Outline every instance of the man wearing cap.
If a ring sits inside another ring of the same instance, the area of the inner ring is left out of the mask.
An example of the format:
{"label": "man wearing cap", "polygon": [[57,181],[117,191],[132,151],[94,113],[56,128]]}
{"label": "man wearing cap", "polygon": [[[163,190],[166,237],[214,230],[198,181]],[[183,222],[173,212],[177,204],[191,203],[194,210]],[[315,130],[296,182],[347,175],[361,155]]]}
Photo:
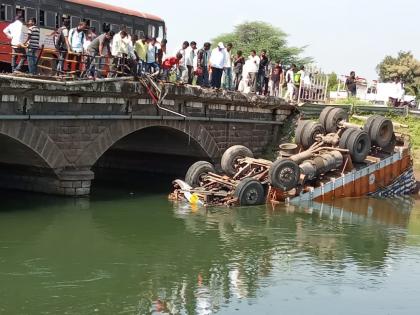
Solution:
{"label": "man wearing cap", "polygon": [[211,54],[210,61],[210,66],[212,75],[211,78],[211,87],[216,89],[220,89],[221,87],[221,80],[223,73],[224,67],[226,63],[226,56],[224,44],[221,42],[219,42],[216,48],[214,48]]}

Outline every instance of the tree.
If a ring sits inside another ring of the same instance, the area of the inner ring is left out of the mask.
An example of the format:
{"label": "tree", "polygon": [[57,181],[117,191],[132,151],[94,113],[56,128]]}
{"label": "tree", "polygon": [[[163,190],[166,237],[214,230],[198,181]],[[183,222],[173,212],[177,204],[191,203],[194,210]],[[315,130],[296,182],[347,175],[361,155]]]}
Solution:
{"label": "tree", "polygon": [[396,77],[400,77],[401,80],[405,85],[406,92],[420,97],[420,61],[415,58],[411,52],[407,52],[401,51],[395,59],[393,56],[386,56],[382,62],[377,66],[377,71],[379,75],[381,81],[386,82],[393,81]]}
{"label": "tree", "polygon": [[333,73],[329,74],[328,89],[328,91],[336,91],[338,87],[339,81],[337,74],[335,72],[331,72]]}
{"label": "tree", "polygon": [[256,21],[252,22],[246,22],[235,27],[233,32],[222,34],[212,40],[215,48],[218,42],[222,42],[226,45],[228,43],[232,43],[235,51],[242,50],[245,57],[249,54],[251,50],[256,50],[258,54],[263,49],[267,50],[267,53],[270,59],[274,61],[279,61],[283,64],[289,65],[295,63],[298,65],[302,65],[311,62],[311,58],[303,58],[299,56],[303,51],[305,47],[289,47],[287,44],[287,34],[268,23]]}

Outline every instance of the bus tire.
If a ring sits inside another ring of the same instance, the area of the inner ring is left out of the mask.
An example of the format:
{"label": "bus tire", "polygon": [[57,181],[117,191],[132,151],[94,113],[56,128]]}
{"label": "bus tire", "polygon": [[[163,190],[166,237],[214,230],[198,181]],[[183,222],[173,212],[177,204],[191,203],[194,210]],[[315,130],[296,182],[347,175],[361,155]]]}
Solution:
{"label": "bus tire", "polygon": [[298,185],[300,178],[301,173],[300,168],[295,162],[289,159],[278,159],[273,163],[269,169],[269,179],[270,183],[273,187],[281,189],[284,191],[288,191],[294,188]]}
{"label": "bus tire", "polygon": [[223,153],[221,161],[221,167],[225,174],[231,176],[235,175],[238,169],[237,168],[237,160],[243,158],[248,157],[253,158],[254,156],[251,150],[248,148],[244,146],[240,145],[234,145],[229,148]]}
{"label": "bus tire", "polygon": [[248,206],[259,205],[264,204],[266,199],[265,192],[263,185],[257,180],[253,178],[246,178],[239,182],[239,183],[235,190],[234,195],[238,200],[239,206]]}
{"label": "bus tire", "polygon": [[209,172],[214,173],[216,173],[214,165],[209,162],[205,161],[198,161],[190,166],[185,176],[185,182],[192,187],[196,187],[200,186],[200,184],[203,178],[203,176],[207,175]]}

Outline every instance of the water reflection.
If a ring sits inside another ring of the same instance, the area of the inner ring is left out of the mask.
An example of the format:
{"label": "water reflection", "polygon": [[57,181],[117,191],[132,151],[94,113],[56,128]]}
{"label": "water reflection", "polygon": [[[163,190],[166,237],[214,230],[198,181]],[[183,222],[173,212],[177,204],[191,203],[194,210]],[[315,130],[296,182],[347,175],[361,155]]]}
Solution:
{"label": "water reflection", "polygon": [[[281,297],[297,291],[301,299],[308,298],[319,292],[319,285],[327,285],[333,295],[354,288],[366,290],[381,288],[393,272],[391,266],[408,255],[412,246],[420,245],[420,216],[411,199],[393,200],[358,199],[337,201],[333,204],[312,204],[274,208],[268,207],[221,209],[192,208],[184,204],[173,204],[166,201],[165,196],[147,195],[129,195],[112,198],[99,194],[90,199],[52,199],[45,197],[10,199],[2,205],[0,213],[0,299],[0,313],[62,313],[195,314],[208,314],[234,307],[242,311],[264,299],[264,292]],[[420,258],[420,251],[415,247],[416,258]]]}

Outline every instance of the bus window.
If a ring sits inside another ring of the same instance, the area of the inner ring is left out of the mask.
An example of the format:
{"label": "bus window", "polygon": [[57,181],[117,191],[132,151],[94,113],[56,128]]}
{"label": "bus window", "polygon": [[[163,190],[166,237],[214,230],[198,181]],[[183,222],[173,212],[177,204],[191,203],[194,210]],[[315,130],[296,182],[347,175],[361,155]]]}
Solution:
{"label": "bus window", "polygon": [[38,20],[37,17],[37,10],[33,8],[27,7],[25,8],[26,14],[26,20],[27,22],[30,18],[34,18]]}
{"label": "bus window", "polygon": [[97,34],[101,32],[100,26],[100,22],[95,20],[92,20],[91,18],[90,23],[90,27],[95,29],[95,33]]}
{"label": "bus window", "polygon": [[0,20],[8,21],[12,21],[14,17],[13,16],[13,8],[11,5],[3,4],[0,7]]}
{"label": "bus window", "polygon": [[45,20],[44,25],[47,27],[51,28],[55,28],[56,26],[56,13],[49,11],[45,11],[44,16],[45,16],[44,19]]}
{"label": "bus window", "polygon": [[81,20],[81,18],[76,16],[72,16],[71,19],[71,28],[75,28],[76,27],[80,24]]}
{"label": "bus window", "polygon": [[158,32],[158,36],[156,37],[163,39],[164,37],[164,28],[161,24],[161,26],[159,26]]}
{"label": "bus window", "polygon": [[148,28],[148,36],[151,37],[155,37],[156,29],[154,25],[149,25]]}
{"label": "bus window", "polygon": [[120,26],[115,24],[111,24],[111,31],[114,31],[116,33],[120,31]]}
{"label": "bus window", "polygon": [[129,35],[133,35],[133,29],[131,27],[127,27],[127,32]]}
{"label": "bus window", "polygon": [[45,26],[45,11],[41,10],[39,12],[39,25],[41,26]]}

